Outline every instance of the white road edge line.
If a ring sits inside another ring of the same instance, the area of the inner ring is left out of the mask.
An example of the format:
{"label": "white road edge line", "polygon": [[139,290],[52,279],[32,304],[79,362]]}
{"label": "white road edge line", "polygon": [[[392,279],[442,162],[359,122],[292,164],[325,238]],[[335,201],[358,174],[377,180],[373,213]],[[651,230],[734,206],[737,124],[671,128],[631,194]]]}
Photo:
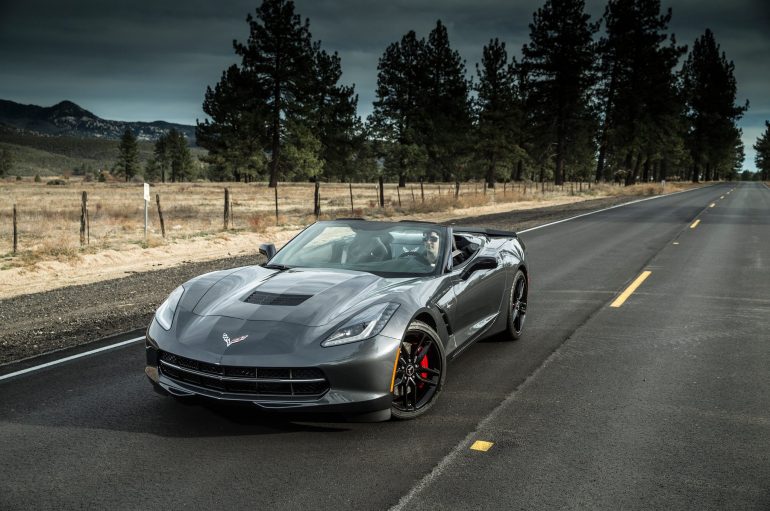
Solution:
{"label": "white road edge line", "polygon": [[74,355],[35,366],[8,374],[0,376],[0,381],[24,374],[32,372],[66,362],[98,353],[140,341],[145,339],[145,336],[135,338],[131,339],[106,346]]}
{"label": "white road edge line", "polygon": [[629,202],[616,205],[606,208],[582,214],[534,227],[519,231],[516,230],[517,234],[530,232],[539,229],[547,227],[569,221],[579,218],[606,211],[646,201],[668,197],[701,189],[705,187],[699,187],[667,194],[654,196]]}
{"label": "white road edge line", "polygon": [[[145,336],[132,339],[64,358],[15,372],[0,376],[0,381],[62,363],[94,354],[100,352],[119,347],[145,339]],[[590,212],[538,226],[517,232],[524,233],[572,220],[597,213],[637,203],[697,190],[702,187],[661,195],[655,196],[613,206],[599,210]]]}

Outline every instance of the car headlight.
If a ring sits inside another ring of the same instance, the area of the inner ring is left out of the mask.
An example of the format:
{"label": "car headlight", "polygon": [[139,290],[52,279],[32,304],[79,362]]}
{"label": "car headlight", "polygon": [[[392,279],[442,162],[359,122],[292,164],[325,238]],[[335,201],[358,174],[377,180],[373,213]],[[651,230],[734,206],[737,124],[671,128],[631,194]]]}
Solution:
{"label": "car headlight", "polygon": [[184,287],[179,285],[160,306],[156,312],[155,317],[161,327],[165,330],[169,330],[171,326],[177,306],[184,292]]}
{"label": "car headlight", "polygon": [[393,303],[384,303],[368,309],[357,315],[340,327],[325,340],[320,344],[324,347],[328,347],[340,345],[363,340],[374,336],[380,333],[400,305]]}

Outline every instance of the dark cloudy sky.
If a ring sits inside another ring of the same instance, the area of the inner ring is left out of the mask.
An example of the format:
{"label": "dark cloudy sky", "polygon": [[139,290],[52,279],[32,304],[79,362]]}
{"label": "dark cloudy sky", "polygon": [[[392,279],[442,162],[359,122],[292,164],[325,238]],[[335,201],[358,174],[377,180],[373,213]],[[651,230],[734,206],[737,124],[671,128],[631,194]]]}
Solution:
{"label": "dark cloudy sky", "polygon": [[[205,86],[215,84],[226,67],[237,60],[232,49],[232,39],[247,40],[246,14],[255,10],[259,0],[182,1],[144,0],[117,2],[106,0],[0,0],[0,99],[48,106],[67,98],[103,118],[121,120],[164,120],[189,124],[204,116],[201,107]],[[310,19],[312,35],[328,50],[340,52],[345,82],[355,84],[359,99],[359,115],[366,116],[372,109],[377,61],[386,46],[412,28],[425,37],[439,18],[448,26],[451,44],[466,58],[469,74],[475,75],[474,67],[488,39],[497,37],[506,42],[510,53],[519,56],[521,45],[528,40],[528,24],[542,0],[295,0],[298,13]],[[681,44],[690,45],[707,27],[712,29],[727,57],[735,62],[739,101],[750,100],[750,109],[741,122],[747,151],[746,168],[755,170],[752,146],[770,116],[770,0],[662,0],[662,6],[674,8],[671,28]],[[602,14],[605,1],[587,1],[587,11],[596,18]]]}

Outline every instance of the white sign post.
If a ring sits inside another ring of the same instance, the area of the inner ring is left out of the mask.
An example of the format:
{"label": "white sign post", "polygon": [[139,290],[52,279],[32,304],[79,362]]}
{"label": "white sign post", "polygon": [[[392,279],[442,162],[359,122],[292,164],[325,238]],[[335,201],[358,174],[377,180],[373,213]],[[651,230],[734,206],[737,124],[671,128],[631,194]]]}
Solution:
{"label": "white sign post", "polygon": [[147,237],[148,215],[148,203],[150,199],[150,186],[148,183],[144,183],[144,235],[145,245],[147,242]]}

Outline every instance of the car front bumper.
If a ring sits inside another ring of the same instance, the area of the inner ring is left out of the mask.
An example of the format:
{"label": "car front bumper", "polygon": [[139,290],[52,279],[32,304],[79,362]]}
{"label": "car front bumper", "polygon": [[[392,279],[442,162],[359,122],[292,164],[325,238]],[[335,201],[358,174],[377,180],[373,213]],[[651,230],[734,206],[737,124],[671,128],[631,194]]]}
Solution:
{"label": "car front bumper", "polygon": [[[272,371],[287,368],[320,371],[326,384],[322,392],[315,395],[304,395],[295,392],[295,385],[285,384],[280,393],[257,391],[263,383],[257,383],[253,393],[240,387],[236,393],[228,389],[229,385],[221,385],[216,380],[236,380],[226,376],[227,371],[222,371],[224,376],[217,376],[200,370],[213,371],[224,369],[215,358],[201,361],[201,368],[190,369],[188,362],[182,367],[177,364],[169,365],[168,360],[177,361],[167,356],[161,359],[163,353],[170,354],[172,350],[183,351],[178,345],[164,350],[150,337],[149,330],[146,345],[146,374],[159,394],[181,397],[197,396],[217,401],[253,405],[261,409],[278,412],[327,413],[351,415],[379,413],[382,419],[388,419],[392,398],[391,389],[396,358],[400,345],[400,340],[380,335],[364,341],[327,348],[320,348],[312,366],[307,366],[307,359],[298,364],[288,357],[275,358],[266,360],[255,357],[253,361],[239,359],[237,367],[257,367],[257,378],[262,370]],[[172,353],[179,357],[189,357],[188,353]],[[204,358],[197,354],[196,359]],[[285,382],[298,380],[279,380]],[[251,380],[244,384],[251,385]]]}

